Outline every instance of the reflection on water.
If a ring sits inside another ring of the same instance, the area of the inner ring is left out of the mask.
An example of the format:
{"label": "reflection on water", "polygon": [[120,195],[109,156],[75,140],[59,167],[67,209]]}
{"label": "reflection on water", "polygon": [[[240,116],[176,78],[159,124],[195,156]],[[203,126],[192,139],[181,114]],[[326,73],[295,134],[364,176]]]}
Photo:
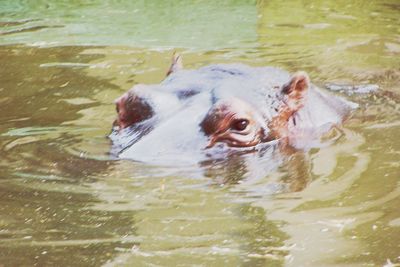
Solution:
{"label": "reflection on water", "polygon": [[[347,266],[400,264],[399,162],[400,144],[398,139],[400,122],[399,3],[386,0],[373,2],[362,1],[292,2],[284,5],[278,1],[201,1],[191,4],[181,1],[52,1],[3,1],[0,7],[0,107],[0,263],[6,266],[78,266],[204,265],[209,266]],[[186,166],[152,166],[134,162],[113,160],[109,155],[110,143],[107,138],[115,115],[113,100],[135,83],[158,83],[164,77],[172,52],[165,47],[178,48],[184,55],[185,66],[192,68],[218,62],[241,62],[252,65],[276,65],[291,71],[307,70],[316,84],[335,83],[376,84],[381,87],[377,93],[347,95],[361,106],[346,124],[341,137],[333,143],[307,152],[278,153],[274,150],[265,150],[267,157],[248,154]]]}
{"label": "reflection on water", "polygon": [[[215,3],[204,1],[189,2],[180,0],[172,2],[160,0],[152,1],[89,1],[85,3],[80,1],[40,1],[31,2],[7,0],[2,3],[3,29],[0,34],[5,36],[1,43],[24,43],[36,45],[63,45],[67,44],[80,45],[130,45],[138,47],[198,47],[212,49],[229,46],[236,46],[244,41],[254,41],[257,37],[256,31],[257,11],[254,1],[238,1],[226,0]],[[223,23],[211,23],[219,20],[223,17]]]}

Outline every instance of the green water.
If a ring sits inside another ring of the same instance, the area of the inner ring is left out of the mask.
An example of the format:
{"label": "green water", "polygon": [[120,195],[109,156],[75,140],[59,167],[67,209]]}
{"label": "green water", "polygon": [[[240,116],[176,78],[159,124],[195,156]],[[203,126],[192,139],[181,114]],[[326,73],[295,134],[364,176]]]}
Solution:
{"label": "green water", "polygon": [[[400,267],[400,3],[396,0],[370,1],[125,1],[21,1],[1,0],[0,8],[0,266],[333,266],[382,266],[390,262]],[[136,83],[158,83],[165,75],[173,50],[181,51],[188,69],[213,63],[240,62],[255,66],[272,65],[291,71],[306,70],[314,83],[378,84],[381,90],[375,94],[347,96],[361,106],[344,126],[344,136],[331,145],[304,153],[295,153],[287,163],[256,180],[247,178],[253,167],[236,164],[226,166],[181,168],[172,166],[160,168],[133,162],[112,160],[108,155],[110,144],[107,137],[116,112],[112,101]],[[283,184],[291,190],[278,190]]]}

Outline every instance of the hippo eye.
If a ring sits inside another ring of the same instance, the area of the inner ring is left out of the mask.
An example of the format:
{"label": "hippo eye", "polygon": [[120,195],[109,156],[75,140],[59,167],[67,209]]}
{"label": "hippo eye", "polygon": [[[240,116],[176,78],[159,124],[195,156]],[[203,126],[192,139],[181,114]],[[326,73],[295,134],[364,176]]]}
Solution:
{"label": "hippo eye", "polygon": [[231,129],[238,131],[242,131],[246,129],[249,124],[249,121],[246,119],[238,119],[240,120],[235,120],[231,126]]}

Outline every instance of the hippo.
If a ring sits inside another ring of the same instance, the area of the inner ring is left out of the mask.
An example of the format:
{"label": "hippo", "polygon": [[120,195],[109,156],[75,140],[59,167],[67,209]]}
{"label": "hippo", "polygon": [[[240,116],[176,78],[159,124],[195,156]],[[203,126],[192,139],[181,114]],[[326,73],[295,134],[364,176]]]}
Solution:
{"label": "hippo", "polygon": [[113,143],[112,154],[119,158],[151,163],[160,162],[172,164],[179,162],[204,162],[213,157],[224,157],[233,153],[259,153],[278,144],[298,149],[308,149],[324,134],[343,123],[357,105],[345,99],[325,91],[312,84],[307,73],[301,71],[291,74],[276,67],[253,67],[242,64],[216,64],[194,69],[184,69],[181,55],[174,55],[171,65],[164,80],[159,84],[146,85],[138,84],[115,100],[117,115],[110,137]]}

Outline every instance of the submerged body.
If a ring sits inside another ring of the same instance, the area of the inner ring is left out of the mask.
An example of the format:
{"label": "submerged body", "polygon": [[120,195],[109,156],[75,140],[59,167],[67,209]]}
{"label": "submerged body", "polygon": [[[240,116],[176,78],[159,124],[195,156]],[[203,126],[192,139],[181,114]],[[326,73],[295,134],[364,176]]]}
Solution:
{"label": "submerged body", "polygon": [[211,65],[195,70],[185,70],[180,68],[181,62],[176,57],[166,79],[158,85],[138,85],[116,100],[118,115],[113,132],[110,136],[114,145],[114,153],[122,158],[148,162],[168,161],[172,162],[183,161],[198,162],[217,155],[222,151],[251,151],[258,150],[262,147],[282,141],[294,147],[305,148],[309,146],[308,141],[317,138],[334,126],[340,124],[356,105],[341,98],[328,94],[310,83],[307,74],[300,72],[291,76],[285,71],[271,67],[263,67],[255,68],[240,64],[220,65]]}

